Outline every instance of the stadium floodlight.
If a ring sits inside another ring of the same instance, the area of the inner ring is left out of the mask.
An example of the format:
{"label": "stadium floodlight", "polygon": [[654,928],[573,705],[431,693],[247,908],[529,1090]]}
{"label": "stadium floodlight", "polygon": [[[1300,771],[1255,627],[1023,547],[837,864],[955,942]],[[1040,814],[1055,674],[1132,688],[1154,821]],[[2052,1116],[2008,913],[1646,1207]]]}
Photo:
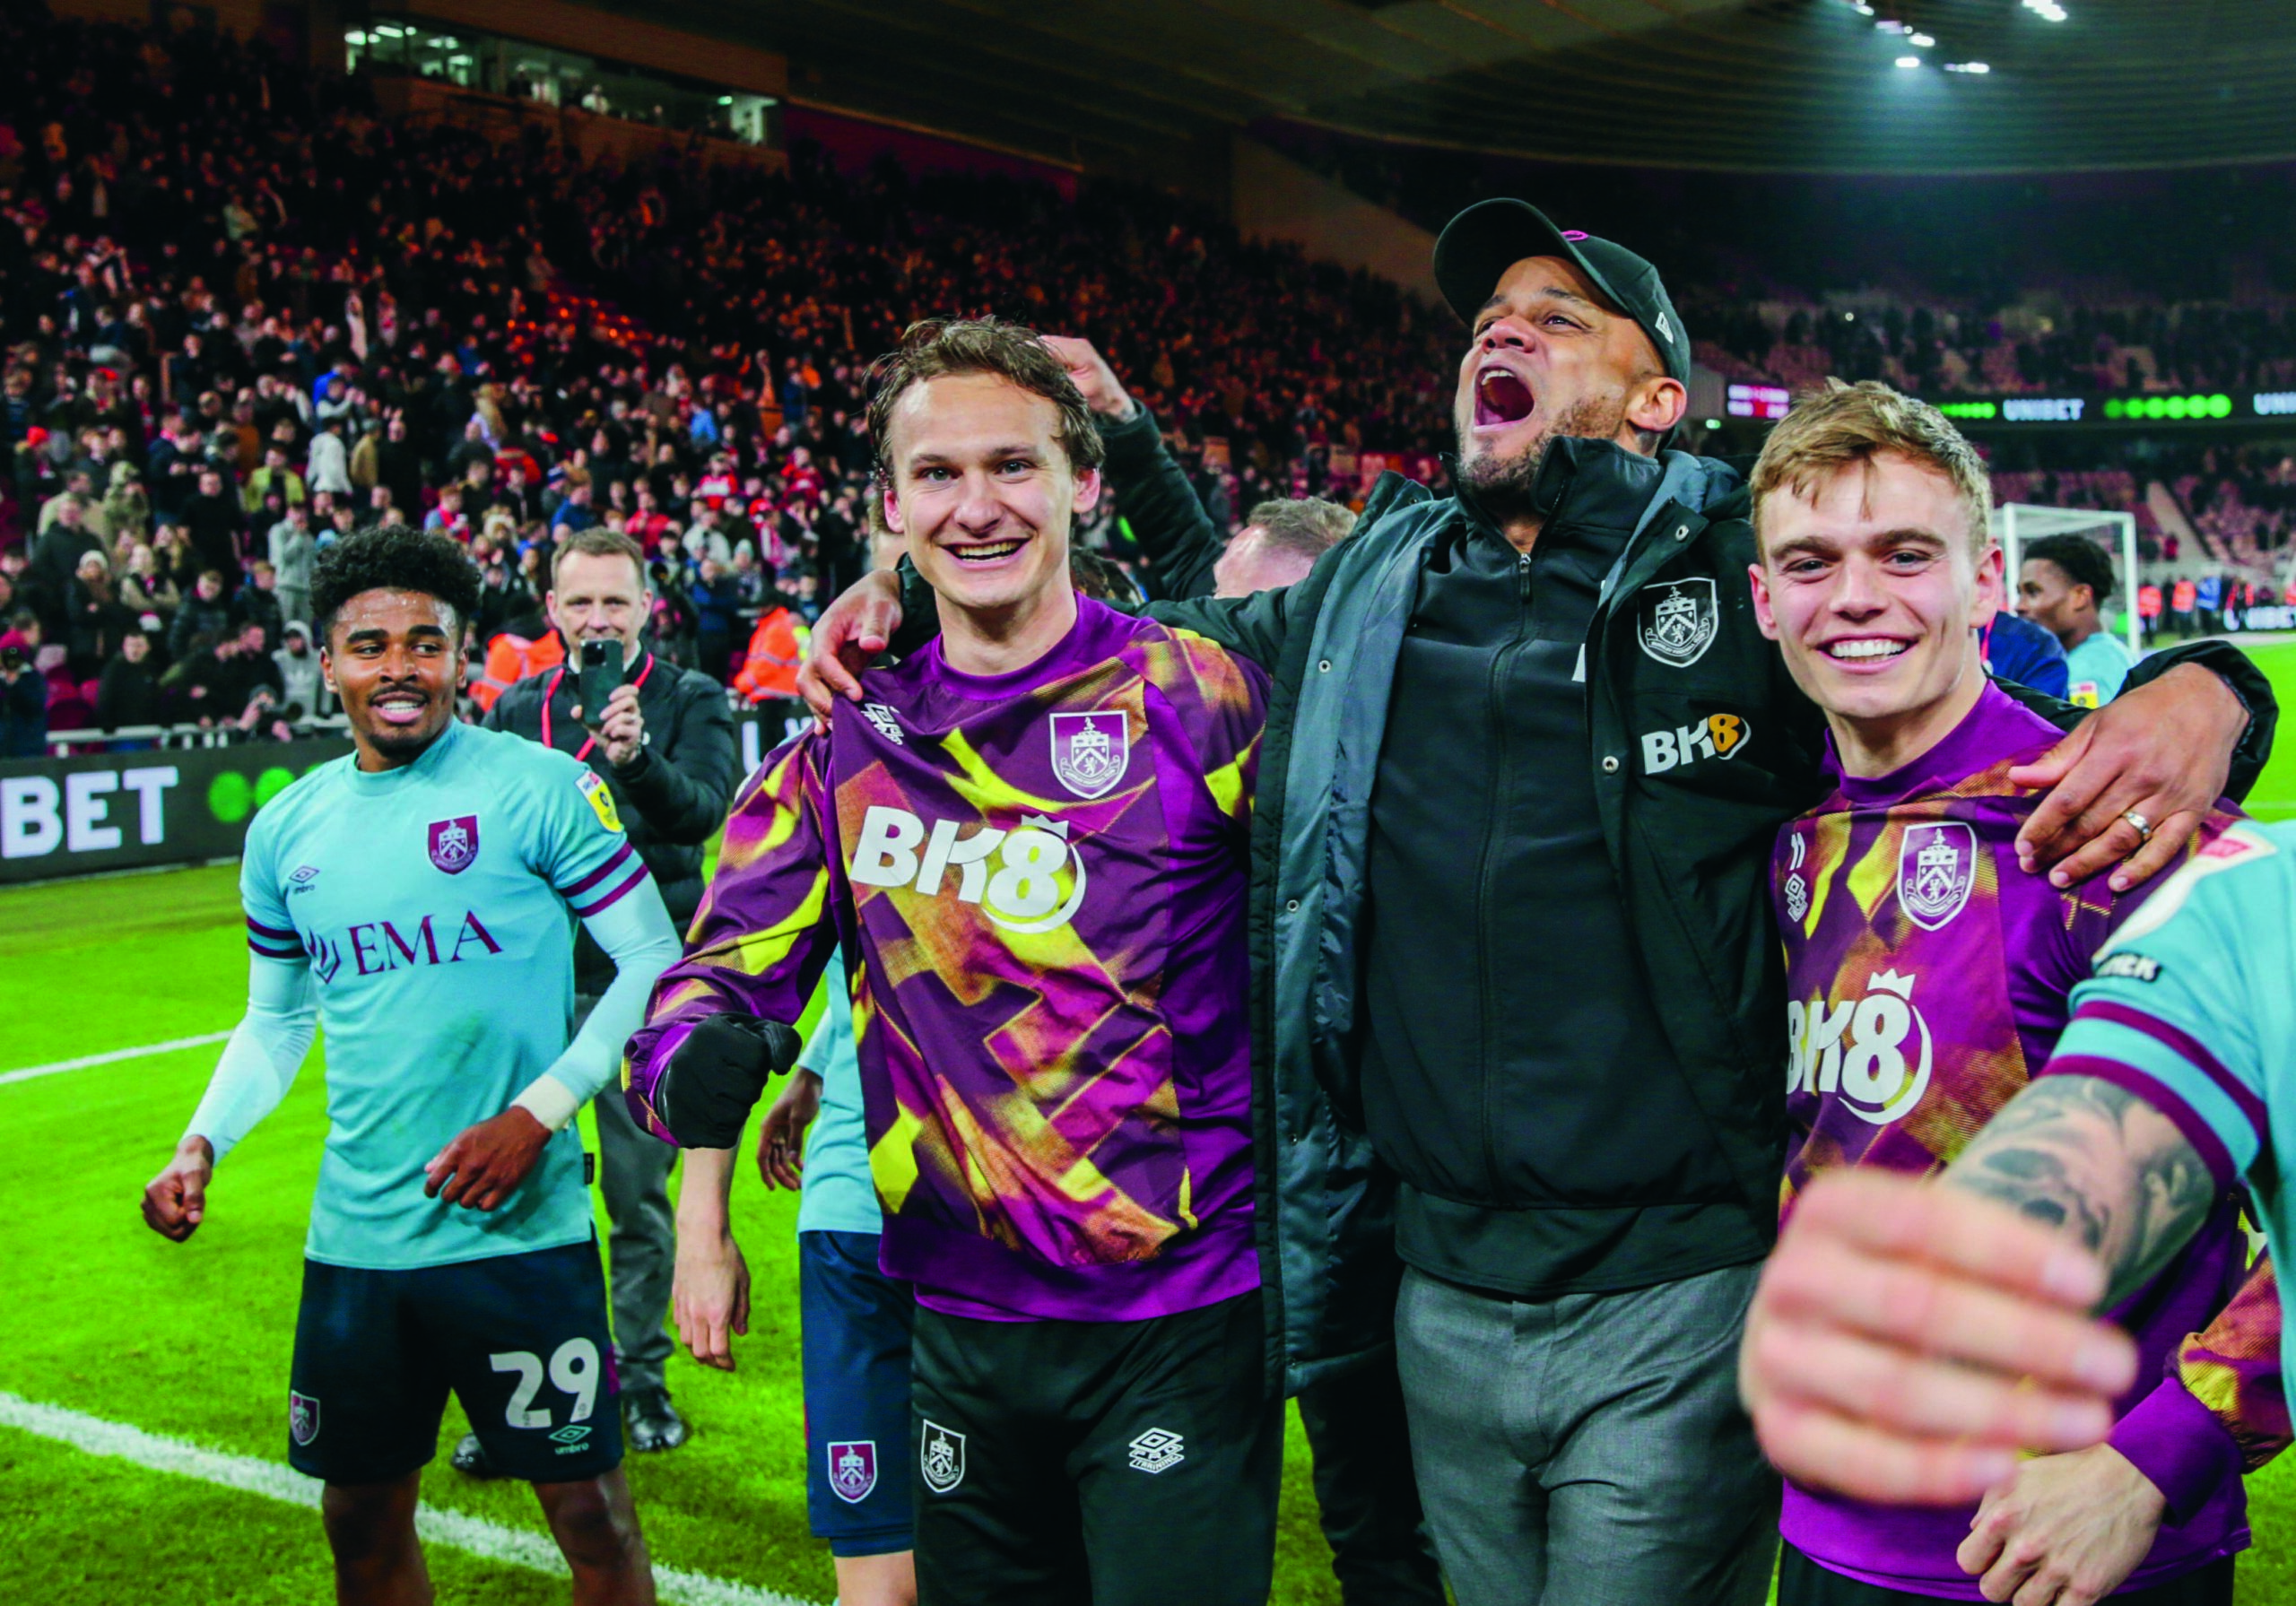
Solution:
{"label": "stadium floodlight", "polygon": [[1944,64],[1944,72],[1980,75],[1990,74],[1989,65],[1982,61]]}
{"label": "stadium floodlight", "polygon": [[1993,533],[2004,550],[2006,584],[2012,601],[2015,595],[2023,544],[2048,536],[2075,534],[2092,540],[2119,557],[2118,624],[2133,656],[2143,656],[2142,631],[2135,602],[2141,584],[2135,518],[2134,513],[2010,503],[1992,510]]}
{"label": "stadium floodlight", "polygon": [[1909,42],[1916,48],[1925,48],[1934,47],[1936,41],[1933,37],[1920,32],[1915,32],[1909,35]]}
{"label": "stadium floodlight", "polygon": [[1898,69],[1918,69],[1923,65],[1920,57],[1909,56],[1896,58],[1894,65]]}

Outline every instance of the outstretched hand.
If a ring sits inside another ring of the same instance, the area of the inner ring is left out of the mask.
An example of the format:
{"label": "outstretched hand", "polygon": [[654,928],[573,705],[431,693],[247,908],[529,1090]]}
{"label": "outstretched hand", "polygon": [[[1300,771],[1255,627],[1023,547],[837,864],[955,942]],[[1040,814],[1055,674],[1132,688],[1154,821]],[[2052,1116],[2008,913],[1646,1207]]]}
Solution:
{"label": "outstretched hand", "polygon": [[[2018,835],[2020,864],[2030,872],[2050,864],[2049,881],[2059,888],[2075,885],[2117,865],[2109,883],[2115,891],[2126,890],[2166,869],[2224,790],[2233,751],[2247,728],[2248,713],[2221,678],[2198,664],[2181,664],[2145,685],[2126,690],[2089,718],[2039,760],[2008,772],[2013,786],[2049,788]],[[2152,828],[2148,838],[2126,817],[2133,812]]]}
{"label": "outstretched hand", "polygon": [[515,1105],[497,1116],[465,1129],[426,1165],[425,1195],[480,1211],[491,1211],[508,1199],[529,1173],[552,1134],[529,1111]]}
{"label": "outstretched hand", "polygon": [[813,626],[807,655],[797,676],[797,690],[816,717],[816,728],[825,731],[836,700],[840,697],[858,703],[864,696],[858,675],[888,648],[902,621],[898,577],[890,570],[879,570],[865,576],[839,596]]}
{"label": "outstretched hand", "polygon": [[2064,1453],[2098,1443],[2111,1429],[2113,1400],[2133,1384],[2135,1348],[2126,1334],[2086,1315],[2107,1289],[2104,1267],[2077,1244],[1994,1200],[1917,1178],[1854,1167],[1818,1177],[1796,1200],[1749,1310],[1740,1359],[1740,1388],[1769,1459],[1793,1479],[1883,1504],[1953,1505],[1973,1501],[2013,1477],[2021,1452]]}

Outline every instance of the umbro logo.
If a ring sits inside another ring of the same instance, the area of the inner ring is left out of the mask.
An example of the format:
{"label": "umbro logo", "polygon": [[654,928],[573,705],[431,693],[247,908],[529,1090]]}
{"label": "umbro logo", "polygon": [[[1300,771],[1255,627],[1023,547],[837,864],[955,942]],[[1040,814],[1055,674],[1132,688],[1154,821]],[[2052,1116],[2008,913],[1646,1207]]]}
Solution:
{"label": "umbro logo", "polygon": [[896,745],[905,745],[905,738],[893,709],[882,703],[871,703],[863,706],[862,713],[878,733]]}
{"label": "umbro logo", "polygon": [[1153,1475],[1160,1473],[1185,1461],[1184,1437],[1157,1427],[1144,1432],[1128,1444],[1131,1468]]}

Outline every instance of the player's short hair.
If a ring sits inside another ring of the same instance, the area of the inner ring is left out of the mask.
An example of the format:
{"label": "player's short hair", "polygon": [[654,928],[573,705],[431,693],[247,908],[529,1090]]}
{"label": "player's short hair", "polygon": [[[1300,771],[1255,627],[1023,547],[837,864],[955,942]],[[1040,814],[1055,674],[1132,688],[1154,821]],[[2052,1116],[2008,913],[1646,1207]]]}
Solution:
{"label": "player's short hair", "polygon": [[644,551],[638,542],[626,534],[596,526],[575,533],[558,544],[551,558],[551,578],[553,590],[565,558],[572,554],[624,558],[633,565],[641,590],[651,589]]}
{"label": "player's short hair", "polygon": [[314,565],[311,595],[315,629],[320,642],[330,642],[336,614],[349,600],[367,591],[378,589],[416,592],[432,596],[449,608],[458,629],[474,620],[481,600],[482,577],[462,545],[447,536],[422,532],[401,524],[361,528],[319,552]]}
{"label": "player's short hair", "polygon": [[895,350],[878,358],[869,369],[873,391],[866,412],[880,483],[891,482],[889,435],[892,412],[902,396],[915,386],[941,377],[991,373],[1053,403],[1059,416],[1054,436],[1075,473],[1097,469],[1104,460],[1104,446],[1091,413],[1062,362],[1033,329],[996,317],[972,319],[927,319],[910,324]]}
{"label": "player's short hair", "polygon": [[1846,466],[1867,464],[1883,453],[1896,454],[1945,475],[1959,493],[1968,513],[1972,551],[1982,552],[1989,545],[1990,482],[1986,464],[1972,445],[1937,408],[1874,380],[1849,384],[1830,378],[1822,387],[1804,393],[1766,440],[1751,475],[1750,490],[1758,536],[1765,499],[1781,489],[1796,497],[1806,496],[1819,479]]}
{"label": "player's short hair", "polygon": [[2022,554],[2022,560],[2045,560],[2061,569],[2072,584],[2090,586],[2095,604],[2101,605],[2117,589],[2111,560],[2098,543],[2074,533],[2039,538],[2024,546]]}
{"label": "player's short hair", "polygon": [[1245,522],[1246,527],[1260,529],[1264,543],[1271,549],[1297,555],[1311,564],[1349,534],[1356,521],[1357,514],[1345,507],[1321,498],[1267,500],[1254,506]]}

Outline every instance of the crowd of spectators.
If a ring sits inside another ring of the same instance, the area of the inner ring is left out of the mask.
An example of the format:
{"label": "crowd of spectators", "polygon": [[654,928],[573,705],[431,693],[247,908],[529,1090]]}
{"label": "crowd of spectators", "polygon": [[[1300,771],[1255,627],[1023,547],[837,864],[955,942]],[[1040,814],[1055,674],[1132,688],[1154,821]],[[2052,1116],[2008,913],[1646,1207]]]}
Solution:
{"label": "crowd of spectators", "polygon": [[1831,375],[1854,379],[1878,379],[1928,397],[1975,393],[2238,393],[2296,389],[2296,305],[2066,306],[2052,297],[2054,311],[1971,306],[1955,309],[1860,296],[1865,311],[1844,306],[1752,301],[1706,293],[1686,295],[1682,307],[1702,360],[1731,378],[1804,388]]}
{"label": "crowd of spectators", "polygon": [[[1209,214],[1151,191],[1090,188],[1078,199],[1014,179],[845,174],[803,151],[782,169],[704,162],[692,149],[587,169],[539,136],[500,146],[466,129],[378,117],[360,80],[314,74],[199,25],[164,32],[58,20],[17,7],[0,18],[0,438],[13,467],[0,519],[8,639],[44,681],[52,728],[190,722],[261,732],[321,711],[287,655],[308,653],[309,569],[317,551],[357,525],[397,517],[465,538],[487,579],[480,636],[537,636],[552,539],[594,524],[626,530],[651,553],[661,650],[730,679],[752,620],[780,604],[804,617],[859,568],[870,448],[862,411],[865,362],[916,316],[990,310],[1098,338],[1169,425],[1215,513],[1269,496],[1354,486],[1365,447],[1423,454],[1440,445],[1450,334],[1384,282],[1243,242]],[[1129,559],[1112,500],[1085,538]]]}
{"label": "crowd of spectators", "polygon": [[[377,116],[366,80],[315,74],[198,24],[161,30],[63,21],[15,6],[0,20],[0,666],[12,751],[26,747],[35,697],[47,729],[190,725],[273,734],[326,713],[308,617],[311,562],[342,532],[386,518],[445,530],[465,541],[486,581],[478,638],[539,639],[553,541],[594,525],[626,531],[650,554],[660,650],[732,681],[753,621],[782,607],[802,621],[862,568],[871,447],[863,414],[865,362],[915,317],[991,311],[1094,340],[1161,420],[1219,527],[1265,497],[1358,494],[1384,461],[1439,479],[1457,330],[1387,283],[1240,239],[1209,211],[1150,189],[874,169],[856,174],[802,148],[783,165],[705,161],[698,144],[587,166],[536,129],[500,144],[465,127]],[[1918,391],[2097,385],[2296,384],[2296,327],[2267,308],[2072,312],[2053,325],[1885,304],[1859,316],[1702,292],[1680,297],[1707,360],[1735,375],[1883,377]],[[2241,458],[2179,489],[2201,527],[2261,551],[2287,537],[2289,470]],[[1108,498],[1084,529],[1084,543],[1132,565],[1121,504]],[[2145,506],[2142,477],[2092,490],[2100,505]]]}

